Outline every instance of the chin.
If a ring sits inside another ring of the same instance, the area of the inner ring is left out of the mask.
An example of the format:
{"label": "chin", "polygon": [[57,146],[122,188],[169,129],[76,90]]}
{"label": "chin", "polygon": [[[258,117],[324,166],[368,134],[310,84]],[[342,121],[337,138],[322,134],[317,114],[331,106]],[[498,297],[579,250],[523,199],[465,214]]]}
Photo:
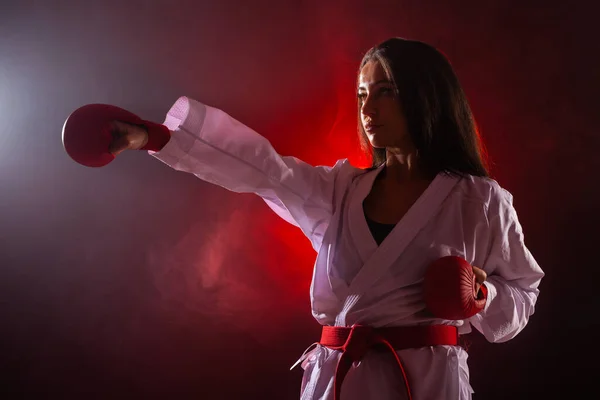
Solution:
{"label": "chin", "polygon": [[382,149],[392,146],[393,142],[389,136],[383,132],[378,132],[374,133],[367,133],[367,137],[371,146],[375,148]]}
{"label": "chin", "polygon": [[369,136],[369,141],[370,145],[374,148],[381,149],[388,147],[383,141],[379,140],[376,139],[378,138],[370,137]]}

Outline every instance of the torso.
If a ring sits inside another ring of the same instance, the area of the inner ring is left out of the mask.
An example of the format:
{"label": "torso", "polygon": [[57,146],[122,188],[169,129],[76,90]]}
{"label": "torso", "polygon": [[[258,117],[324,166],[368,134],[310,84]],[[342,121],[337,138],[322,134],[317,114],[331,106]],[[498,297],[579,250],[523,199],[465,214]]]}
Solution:
{"label": "torso", "polygon": [[366,217],[370,220],[384,224],[397,224],[427,188],[432,180],[426,180],[408,183],[402,185],[398,184],[391,185],[386,183],[380,175],[375,181],[370,192],[363,202],[363,209]]}

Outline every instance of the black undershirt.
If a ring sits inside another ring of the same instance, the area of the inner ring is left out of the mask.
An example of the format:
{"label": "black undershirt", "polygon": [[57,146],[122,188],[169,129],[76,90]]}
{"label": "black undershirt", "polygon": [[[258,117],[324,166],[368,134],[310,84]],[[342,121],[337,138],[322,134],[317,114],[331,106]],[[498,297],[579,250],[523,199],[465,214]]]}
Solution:
{"label": "black undershirt", "polygon": [[380,245],[383,241],[395,227],[395,224],[385,224],[374,221],[368,218],[365,213],[366,220],[371,233],[378,245]]}

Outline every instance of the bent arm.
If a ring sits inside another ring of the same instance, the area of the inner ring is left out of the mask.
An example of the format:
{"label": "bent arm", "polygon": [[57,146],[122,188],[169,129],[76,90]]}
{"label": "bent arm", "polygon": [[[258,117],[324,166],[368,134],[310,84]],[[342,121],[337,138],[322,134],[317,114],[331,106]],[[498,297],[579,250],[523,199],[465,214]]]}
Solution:
{"label": "bent arm", "polygon": [[490,227],[492,231],[492,239],[489,253],[483,268],[489,276],[485,284],[488,290],[488,296],[486,305],[483,311],[470,318],[469,322],[491,342],[504,342],[511,339],[524,329],[535,310],[535,306],[539,293],[538,288],[544,273],[525,245],[522,229],[515,210],[512,205],[512,197],[507,195],[507,198],[502,199],[490,217]]}

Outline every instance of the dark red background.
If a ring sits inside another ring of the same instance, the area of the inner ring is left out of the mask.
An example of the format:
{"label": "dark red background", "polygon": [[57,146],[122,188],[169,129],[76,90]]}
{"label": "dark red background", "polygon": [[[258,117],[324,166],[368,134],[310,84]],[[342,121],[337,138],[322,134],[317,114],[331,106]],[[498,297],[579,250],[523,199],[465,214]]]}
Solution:
{"label": "dark red background", "polygon": [[598,356],[597,244],[598,236],[599,101],[600,77],[597,12],[582,1],[320,1],[0,1],[0,358],[0,396],[10,399],[73,398],[298,399],[301,369],[288,370],[306,347],[317,339],[319,328],[310,315],[308,291],[314,254],[303,234],[278,219],[256,196],[234,194],[173,170],[143,153],[127,153],[103,169],[90,169],[75,164],[65,155],[60,139],[62,124],[71,111],[84,104],[102,102],[117,105],[159,122],[179,95],[186,95],[221,108],[269,138],[281,153],[294,155],[314,164],[332,164],[341,157],[365,163],[357,148],[354,82],[362,52],[392,35],[422,40],[437,46],[449,56],[467,92],[492,158],[494,178],[513,193],[528,245],[546,273],[536,313],[523,333],[506,344],[489,344],[477,333],[471,335],[470,359],[472,382],[478,399],[539,399],[551,394],[573,399],[573,392],[595,387]]}

